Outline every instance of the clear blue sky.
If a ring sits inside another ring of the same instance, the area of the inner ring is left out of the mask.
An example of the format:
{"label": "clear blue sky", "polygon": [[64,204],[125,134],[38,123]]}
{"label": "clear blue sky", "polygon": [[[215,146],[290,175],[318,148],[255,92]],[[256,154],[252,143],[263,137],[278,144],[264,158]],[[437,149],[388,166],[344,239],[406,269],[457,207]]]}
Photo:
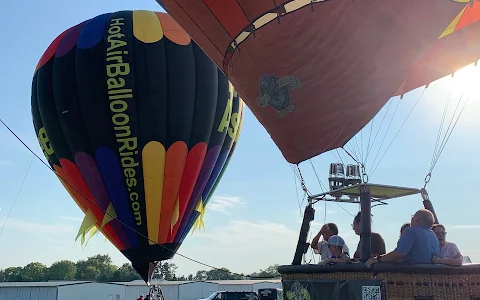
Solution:
{"label": "clear blue sky", "polygon": [[[247,108],[241,137],[234,157],[210,205],[205,219],[206,231],[195,233],[186,240],[178,252],[209,264],[228,268],[236,272],[252,272],[276,263],[290,264],[296,244],[301,218],[293,172],[263,128]],[[47,1],[7,0],[0,5],[0,39],[2,46],[0,61],[2,68],[0,116],[28,145],[40,153],[32,125],[30,110],[30,90],[32,75],[39,58],[51,41],[66,28],[102,13],[124,9],[138,9],[161,10],[155,0],[112,0],[71,2],[58,0]],[[32,261],[39,261],[48,265],[59,259],[77,260],[99,253],[109,253],[117,264],[125,262],[125,258],[100,236],[94,237],[85,250],[74,239],[82,218],[82,214],[53,174],[37,160],[34,161],[0,240],[0,268],[27,264]],[[480,148],[477,132],[480,124],[477,117],[480,106],[477,99],[472,99],[457,126],[434,172],[428,189],[441,222],[447,226],[448,239],[457,243],[463,253],[476,261],[480,260],[480,243],[476,237],[480,229],[476,188],[479,176],[476,170]],[[446,79],[429,87],[379,166],[369,181],[387,184],[421,187],[429,168],[443,107],[447,98]],[[4,128],[0,125],[0,208],[0,229],[4,223],[33,156]],[[391,201],[388,206],[374,208],[374,229],[384,236],[389,250],[395,247],[400,226],[422,205],[420,195]],[[358,206],[329,203],[325,220],[323,202],[315,206],[317,211],[311,234],[316,234],[323,222],[336,222],[351,249],[355,249],[358,239],[351,229],[352,217],[358,210]],[[422,91],[418,90],[406,96],[401,103],[381,149],[380,143],[385,134],[381,131],[371,151],[369,163],[380,149],[381,156]],[[327,153],[311,160],[325,185],[327,181],[329,163],[336,160],[334,153]],[[308,161],[300,165],[308,187],[313,192],[322,192]],[[194,272],[205,267],[176,256],[173,261],[178,265],[180,274]],[[365,130],[363,148],[366,149],[369,130]],[[382,127],[385,131],[390,120],[388,116]],[[457,97],[448,111],[452,114]],[[382,113],[375,122],[380,123]],[[395,98],[392,108],[398,103]],[[298,190],[301,202],[302,193]]]}

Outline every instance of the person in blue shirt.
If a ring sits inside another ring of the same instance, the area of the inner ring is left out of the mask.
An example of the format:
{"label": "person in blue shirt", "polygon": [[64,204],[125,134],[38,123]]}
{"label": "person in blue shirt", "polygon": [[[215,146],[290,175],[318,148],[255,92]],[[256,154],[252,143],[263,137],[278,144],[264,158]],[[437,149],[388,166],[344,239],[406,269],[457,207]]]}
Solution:
{"label": "person in blue shirt", "polygon": [[374,263],[381,261],[390,262],[400,262],[416,264],[428,264],[432,263],[432,257],[440,255],[440,245],[438,239],[431,229],[434,223],[434,216],[429,210],[423,209],[419,209],[412,217],[411,222],[411,226],[404,231],[397,243],[396,249],[386,254],[371,258],[366,263],[367,267],[369,267]]}

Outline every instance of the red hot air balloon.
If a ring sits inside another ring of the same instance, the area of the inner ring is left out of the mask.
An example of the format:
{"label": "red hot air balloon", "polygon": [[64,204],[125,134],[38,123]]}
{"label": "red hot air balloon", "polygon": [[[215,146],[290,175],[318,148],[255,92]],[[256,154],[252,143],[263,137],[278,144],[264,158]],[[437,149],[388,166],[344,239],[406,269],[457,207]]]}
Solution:
{"label": "red hot air balloon", "polygon": [[145,11],[122,11],[101,15],[81,23],[65,31],[54,40],[40,60],[33,79],[32,90],[32,111],[34,127],[44,154],[69,193],[86,215],[82,230],[95,226],[126,256],[145,281],[149,281],[157,262],[173,257],[198,214],[195,208],[203,203],[202,195],[209,195],[223,173],[234,150],[233,141],[237,140],[243,116],[243,103],[225,76],[208,57],[167,14]]}
{"label": "red hot air balloon", "polygon": [[[394,94],[410,90],[419,84],[424,84],[437,79],[476,60],[480,55],[479,41],[480,31],[480,5],[479,1],[459,0],[455,1],[443,0],[372,0],[366,1],[332,0],[156,0],[181,25],[226,74],[248,106],[270,134],[288,162],[298,163],[329,150],[342,146],[364,127]],[[429,62],[430,68],[419,71],[410,67],[417,62]],[[449,52],[450,61],[441,63],[444,52]],[[407,78],[408,86],[400,88]]]}

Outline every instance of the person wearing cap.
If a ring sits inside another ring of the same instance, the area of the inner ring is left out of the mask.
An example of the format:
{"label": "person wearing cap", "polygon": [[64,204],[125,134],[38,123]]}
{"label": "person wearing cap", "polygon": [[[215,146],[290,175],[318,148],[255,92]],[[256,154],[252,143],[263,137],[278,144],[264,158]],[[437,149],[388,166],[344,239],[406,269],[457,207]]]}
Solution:
{"label": "person wearing cap", "polygon": [[344,247],[346,246],[345,241],[341,237],[337,235],[334,235],[329,238],[327,242],[327,246],[331,255],[330,257],[320,262],[319,264],[324,265],[332,263],[345,263],[350,262],[350,258],[348,252],[345,251]]}
{"label": "person wearing cap", "polygon": [[[329,249],[327,241],[329,240],[329,238],[335,235],[338,235],[338,226],[334,223],[328,223],[323,225],[321,229],[316,236],[312,239],[311,246],[314,250],[314,254],[320,254],[321,258],[321,262],[331,257],[332,255]],[[343,250],[349,255],[349,248],[345,243]],[[320,241],[320,237],[323,237],[323,240]]]}

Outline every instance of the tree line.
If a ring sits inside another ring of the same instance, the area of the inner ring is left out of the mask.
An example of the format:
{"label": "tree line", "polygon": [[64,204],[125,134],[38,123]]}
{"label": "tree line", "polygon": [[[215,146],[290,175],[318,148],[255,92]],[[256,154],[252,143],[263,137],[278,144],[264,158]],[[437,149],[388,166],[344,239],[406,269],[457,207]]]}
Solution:
{"label": "tree line", "polygon": [[[47,281],[78,280],[102,282],[125,282],[142,279],[128,262],[119,267],[114,265],[110,256],[98,254],[76,262],[65,260],[56,261],[50,267],[38,262],[32,262],[23,267],[10,267],[0,271],[0,282],[38,282]],[[154,272],[153,278],[173,281],[214,280],[236,280],[248,278],[248,276],[243,274],[233,274],[226,268],[196,271],[196,274],[190,274],[186,276],[180,276],[176,274],[177,266],[172,263],[164,262],[159,264]],[[281,276],[277,271],[278,265],[273,265],[264,270],[261,270],[250,275],[251,278],[258,277],[271,277],[275,278]]]}

